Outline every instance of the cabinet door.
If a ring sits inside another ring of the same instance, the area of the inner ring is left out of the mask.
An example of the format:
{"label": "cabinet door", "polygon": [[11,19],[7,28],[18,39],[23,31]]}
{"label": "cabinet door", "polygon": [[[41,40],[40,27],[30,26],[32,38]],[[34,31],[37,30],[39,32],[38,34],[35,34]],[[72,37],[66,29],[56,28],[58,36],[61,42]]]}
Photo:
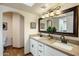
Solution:
{"label": "cabinet door", "polygon": [[39,42],[38,45],[38,56],[44,56],[44,44],[43,44]]}
{"label": "cabinet door", "polygon": [[52,48],[47,46],[45,46],[45,56],[67,56],[69,55],[65,54],[64,53]]}
{"label": "cabinet door", "polygon": [[30,39],[30,52],[35,56],[37,56],[37,46],[38,48],[37,44],[38,45],[37,41],[33,40],[35,39]]}

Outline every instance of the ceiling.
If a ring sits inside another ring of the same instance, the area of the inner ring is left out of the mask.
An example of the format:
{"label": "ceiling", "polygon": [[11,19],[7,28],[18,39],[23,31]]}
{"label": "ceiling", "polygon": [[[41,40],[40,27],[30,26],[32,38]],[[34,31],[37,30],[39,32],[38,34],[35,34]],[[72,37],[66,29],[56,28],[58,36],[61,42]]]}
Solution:
{"label": "ceiling", "polygon": [[[59,5],[61,6],[61,10],[62,10],[73,7],[79,5],[79,3],[34,3],[34,4],[30,6],[25,4],[26,3],[0,3],[0,5],[4,5],[7,6],[21,10],[29,12],[40,15],[41,14],[45,12],[51,8],[52,9]],[[30,2],[29,4],[31,4]]]}

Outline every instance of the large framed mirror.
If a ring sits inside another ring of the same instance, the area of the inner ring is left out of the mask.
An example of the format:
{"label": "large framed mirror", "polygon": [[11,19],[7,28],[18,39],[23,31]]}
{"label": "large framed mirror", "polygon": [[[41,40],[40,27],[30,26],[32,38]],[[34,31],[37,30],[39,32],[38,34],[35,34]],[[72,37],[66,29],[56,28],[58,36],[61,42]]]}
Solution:
{"label": "large framed mirror", "polygon": [[[76,7],[70,8],[62,11],[62,14],[56,17],[50,17],[46,18],[42,19],[44,18],[39,18],[38,24],[39,26],[39,32],[47,33],[47,29],[50,25],[50,27],[55,27],[56,28],[56,32],[54,34],[60,34],[58,35],[62,34],[70,36],[74,36],[77,37],[78,35],[78,14],[77,5]],[[54,33],[50,33],[52,34]]]}

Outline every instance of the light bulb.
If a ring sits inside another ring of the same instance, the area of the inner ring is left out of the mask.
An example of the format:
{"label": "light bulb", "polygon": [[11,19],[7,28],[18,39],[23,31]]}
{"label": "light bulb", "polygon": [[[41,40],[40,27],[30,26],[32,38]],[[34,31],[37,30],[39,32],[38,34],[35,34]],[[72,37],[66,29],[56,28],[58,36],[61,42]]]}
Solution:
{"label": "light bulb", "polygon": [[52,12],[51,11],[50,16],[54,16],[54,12]]}
{"label": "light bulb", "polygon": [[56,10],[56,14],[61,14],[61,11],[60,10]]}
{"label": "light bulb", "polygon": [[49,16],[48,12],[46,15],[45,13],[45,17],[49,17]]}
{"label": "light bulb", "polygon": [[45,18],[44,14],[42,17],[43,18]]}

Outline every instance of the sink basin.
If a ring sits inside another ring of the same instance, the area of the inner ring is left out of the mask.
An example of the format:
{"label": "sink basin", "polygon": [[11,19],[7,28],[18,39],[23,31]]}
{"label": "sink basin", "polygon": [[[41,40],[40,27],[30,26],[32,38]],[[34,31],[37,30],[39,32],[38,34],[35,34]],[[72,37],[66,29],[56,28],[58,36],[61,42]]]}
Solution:
{"label": "sink basin", "polygon": [[47,38],[43,37],[35,36],[37,37],[32,37],[39,40],[40,39],[45,39]]}
{"label": "sink basin", "polygon": [[64,49],[70,51],[74,48],[73,47],[67,44],[59,42],[56,42],[51,45]]}
{"label": "sink basin", "polygon": [[39,39],[40,39],[40,37],[37,36],[35,37],[32,38]]}

